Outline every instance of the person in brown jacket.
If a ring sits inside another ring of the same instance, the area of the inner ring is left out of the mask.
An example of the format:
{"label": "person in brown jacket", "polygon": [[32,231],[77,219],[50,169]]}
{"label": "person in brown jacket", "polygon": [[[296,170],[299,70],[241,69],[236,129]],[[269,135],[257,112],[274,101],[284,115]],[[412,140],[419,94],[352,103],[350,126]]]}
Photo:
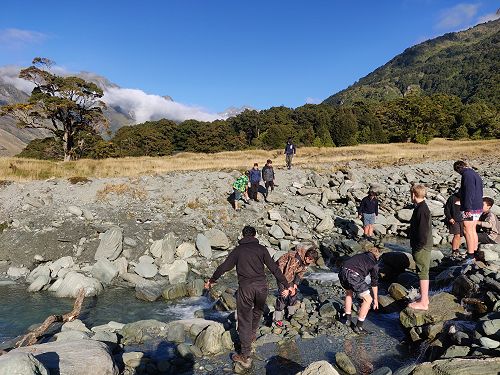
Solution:
{"label": "person in brown jacket", "polygon": [[277,262],[279,268],[285,277],[290,286],[288,295],[283,297],[282,293],[287,287],[279,282],[278,287],[278,295],[275,306],[274,321],[275,325],[282,327],[283,325],[284,311],[286,307],[291,316],[295,311],[295,305],[297,301],[297,292],[298,286],[306,271],[308,266],[316,262],[319,257],[318,253],[312,245],[303,244],[299,244],[294,251],[290,251],[280,257]]}

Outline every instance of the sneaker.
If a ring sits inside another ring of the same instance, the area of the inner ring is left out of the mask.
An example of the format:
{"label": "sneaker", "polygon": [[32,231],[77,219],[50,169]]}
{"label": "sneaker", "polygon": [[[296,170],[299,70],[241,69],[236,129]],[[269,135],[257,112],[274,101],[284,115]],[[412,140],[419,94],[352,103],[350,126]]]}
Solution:
{"label": "sneaker", "polygon": [[282,320],[277,320],[279,321],[275,321],[274,323],[277,327],[282,328],[284,325]]}
{"label": "sneaker", "polygon": [[364,328],[365,327],[359,327],[361,326],[354,325],[353,328],[352,328],[355,333],[362,335],[368,335],[372,333]]}
{"label": "sneaker", "polygon": [[240,354],[236,354],[236,353],[231,356],[231,359],[239,364],[244,368],[248,369],[251,368],[252,364],[252,362],[251,358],[248,357]]}

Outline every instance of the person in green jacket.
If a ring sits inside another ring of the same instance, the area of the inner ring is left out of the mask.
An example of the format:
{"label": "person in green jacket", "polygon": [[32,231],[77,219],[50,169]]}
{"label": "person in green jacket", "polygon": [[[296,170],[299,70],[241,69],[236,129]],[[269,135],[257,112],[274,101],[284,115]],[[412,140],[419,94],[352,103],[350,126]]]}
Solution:
{"label": "person in green jacket", "polygon": [[242,198],[247,204],[249,199],[248,196],[248,190],[249,178],[248,176],[249,172],[247,171],[246,173],[241,175],[232,185],[234,193],[234,208],[236,211],[240,211],[239,202]]}

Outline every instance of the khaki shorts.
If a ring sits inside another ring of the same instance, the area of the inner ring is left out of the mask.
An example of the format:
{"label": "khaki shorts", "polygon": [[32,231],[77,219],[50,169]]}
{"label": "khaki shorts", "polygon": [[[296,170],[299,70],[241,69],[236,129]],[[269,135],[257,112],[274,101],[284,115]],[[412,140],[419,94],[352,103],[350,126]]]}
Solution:
{"label": "khaki shorts", "polygon": [[431,250],[425,248],[418,251],[412,253],[414,259],[416,264],[416,271],[418,276],[420,280],[429,280],[429,273],[431,257]]}

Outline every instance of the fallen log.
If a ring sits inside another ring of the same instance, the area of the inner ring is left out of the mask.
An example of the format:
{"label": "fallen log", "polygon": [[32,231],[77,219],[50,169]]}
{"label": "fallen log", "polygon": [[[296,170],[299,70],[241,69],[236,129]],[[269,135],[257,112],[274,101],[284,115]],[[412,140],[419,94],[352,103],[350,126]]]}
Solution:
{"label": "fallen log", "polygon": [[23,346],[29,346],[35,344],[40,337],[44,334],[53,323],[58,322],[68,322],[73,320],[78,317],[81,311],[82,306],[85,295],[85,291],[82,287],[79,291],[77,296],[75,300],[74,306],[72,311],[63,315],[52,315],[46,318],[44,322],[40,326],[28,333],[19,340],[16,344],[16,348]]}

